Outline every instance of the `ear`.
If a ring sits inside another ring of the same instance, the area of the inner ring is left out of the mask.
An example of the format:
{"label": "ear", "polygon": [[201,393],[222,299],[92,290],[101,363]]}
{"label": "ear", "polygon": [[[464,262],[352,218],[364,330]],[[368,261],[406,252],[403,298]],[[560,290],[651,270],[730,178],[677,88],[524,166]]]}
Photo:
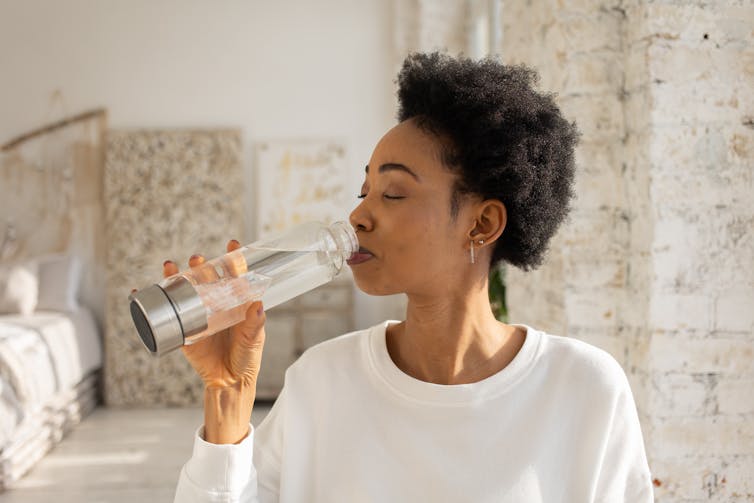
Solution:
{"label": "ear", "polygon": [[475,210],[475,217],[474,226],[468,234],[468,238],[476,241],[483,240],[485,245],[491,244],[501,236],[505,228],[507,221],[507,211],[505,205],[500,201],[496,199],[488,199],[477,203]]}

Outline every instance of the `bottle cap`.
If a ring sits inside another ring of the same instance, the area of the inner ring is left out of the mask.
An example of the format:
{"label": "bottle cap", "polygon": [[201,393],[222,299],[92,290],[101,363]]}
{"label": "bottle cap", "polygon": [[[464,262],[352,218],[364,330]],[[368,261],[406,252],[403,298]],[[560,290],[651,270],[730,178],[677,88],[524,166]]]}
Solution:
{"label": "bottle cap", "polygon": [[168,282],[161,285],[151,285],[129,296],[131,315],[140,337],[146,348],[153,353],[163,354],[182,346],[186,338],[201,332],[207,329],[207,319],[206,310],[194,288],[188,280],[182,276],[176,276]]}

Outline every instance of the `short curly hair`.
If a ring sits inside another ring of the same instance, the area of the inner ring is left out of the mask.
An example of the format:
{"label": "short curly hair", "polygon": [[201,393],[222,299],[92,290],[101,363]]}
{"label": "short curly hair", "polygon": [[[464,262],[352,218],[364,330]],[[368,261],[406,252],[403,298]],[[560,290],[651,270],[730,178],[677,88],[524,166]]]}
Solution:
{"label": "short curly hair", "polygon": [[460,194],[476,194],[485,199],[498,199],[505,205],[508,217],[506,228],[494,248],[491,266],[504,261],[527,271],[542,264],[550,240],[569,212],[575,171],[574,150],[579,138],[577,126],[564,118],[554,100],[555,95],[537,92],[538,74],[532,69],[523,65],[505,65],[491,58],[476,61],[462,56],[457,58],[435,52],[410,54],[404,61],[397,80],[399,105],[398,120],[416,119],[418,126],[443,140],[442,163],[458,175],[451,202],[451,214],[457,217]]}

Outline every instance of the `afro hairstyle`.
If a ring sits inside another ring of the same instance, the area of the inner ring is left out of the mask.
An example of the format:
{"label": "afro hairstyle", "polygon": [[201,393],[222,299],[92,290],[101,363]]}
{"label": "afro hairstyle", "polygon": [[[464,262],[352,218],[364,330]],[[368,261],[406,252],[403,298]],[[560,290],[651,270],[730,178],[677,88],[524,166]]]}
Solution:
{"label": "afro hairstyle", "polygon": [[414,119],[419,127],[441,140],[441,158],[444,165],[458,175],[451,200],[451,215],[457,217],[459,200],[462,194],[475,194],[485,199],[497,199],[506,206],[508,223],[493,251],[491,267],[503,261],[527,271],[542,264],[550,240],[569,212],[575,171],[574,150],[579,138],[577,127],[563,117],[554,100],[555,95],[536,91],[539,76],[534,70],[523,65],[505,65],[492,58],[478,60],[435,53],[411,53],[404,61],[398,76],[399,121]]}

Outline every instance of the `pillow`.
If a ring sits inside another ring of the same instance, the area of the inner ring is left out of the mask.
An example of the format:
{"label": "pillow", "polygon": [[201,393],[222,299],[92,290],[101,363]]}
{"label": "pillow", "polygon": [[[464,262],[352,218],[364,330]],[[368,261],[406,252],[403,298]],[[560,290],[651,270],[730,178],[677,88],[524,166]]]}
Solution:
{"label": "pillow", "polygon": [[77,257],[70,255],[59,254],[38,258],[39,294],[36,310],[48,310],[64,312],[76,311],[79,307],[78,298],[78,293],[81,277],[81,264]]}
{"label": "pillow", "polygon": [[38,295],[39,287],[36,263],[32,262],[0,265],[0,313],[7,314],[19,314],[28,315],[33,313],[38,303]]}

